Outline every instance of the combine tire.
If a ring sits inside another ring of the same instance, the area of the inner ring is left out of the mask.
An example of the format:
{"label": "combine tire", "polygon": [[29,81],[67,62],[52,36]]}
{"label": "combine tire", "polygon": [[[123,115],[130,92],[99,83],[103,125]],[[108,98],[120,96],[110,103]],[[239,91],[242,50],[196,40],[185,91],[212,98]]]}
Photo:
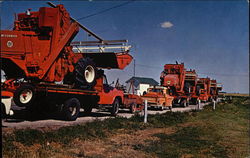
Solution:
{"label": "combine tire", "polygon": [[63,115],[64,120],[68,121],[72,121],[76,120],[80,112],[80,104],[79,100],[75,98],[71,98],[71,99],[66,100],[64,104],[63,105],[62,113]]}
{"label": "combine tire", "polygon": [[119,105],[120,107],[119,103],[120,104],[118,99],[116,98],[114,101],[113,105],[112,103],[111,114],[112,116],[116,116],[117,115],[119,111]]}
{"label": "combine tire", "polygon": [[75,67],[75,86],[81,88],[88,89],[92,89],[95,85],[96,83],[97,69],[93,61],[89,58],[81,58],[77,63]]}
{"label": "combine tire", "polygon": [[35,98],[35,91],[33,86],[28,84],[23,84],[25,85],[21,85],[19,88],[18,87],[14,93],[13,99],[16,105],[20,107],[27,107],[31,106],[34,102]]}

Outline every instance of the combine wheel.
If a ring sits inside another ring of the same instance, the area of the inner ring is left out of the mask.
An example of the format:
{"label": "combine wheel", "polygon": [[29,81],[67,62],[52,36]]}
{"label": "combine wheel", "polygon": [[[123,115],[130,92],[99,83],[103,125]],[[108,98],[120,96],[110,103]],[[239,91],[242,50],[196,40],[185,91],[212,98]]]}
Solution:
{"label": "combine wheel", "polygon": [[18,87],[14,93],[13,99],[16,105],[20,107],[27,107],[31,106],[31,103],[32,105],[35,99],[35,91],[33,86],[29,84],[23,84],[25,85],[21,85],[19,88]]}
{"label": "combine wheel", "polygon": [[64,104],[63,105],[62,113],[65,120],[68,121],[72,121],[76,120],[80,112],[80,103],[78,99],[74,98],[69,98],[71,99],[66,100]]}
{"label": "combine wheel", "polygon": [[96,83],[97,69],[94,62],[89,58],[81,58],[77,63],[75,67],[75,86],[78,87],[82,88],[91,89],[95,86]]}
{"label": "combine wheel", "polygon": [[112,116],[116,116],[117,115],[119,111],[119,105],[120,107],[119,103],[120,104],[118,99],[116,98],[114,101],[113,105],[112,103],[111,114]]}

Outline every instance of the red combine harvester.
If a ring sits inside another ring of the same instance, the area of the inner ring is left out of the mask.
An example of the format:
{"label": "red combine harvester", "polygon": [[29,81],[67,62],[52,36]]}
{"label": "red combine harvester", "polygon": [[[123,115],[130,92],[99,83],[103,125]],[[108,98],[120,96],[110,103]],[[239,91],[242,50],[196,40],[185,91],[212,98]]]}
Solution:
{"label": "red combine harvester", "polygon": [[198,95],[200,100],[204,102],[210,101],[211,100],[211,96],[210,91],[211,82],[210,78],[206,77],[208,78],[198,78],[197,87],[196,86],[197,91],[197,95]]}
{"label": "red combine harvester", "polygon": [[210,92],[211,98],[215,100],[216,102],[218,98],[218,96],[219,91],[223,90],[222,89],[222,85],[218,83],[217,82],[214,78],[213,80],[211,80]]}
{"label": "red combine harvester", "polygon": [[170,91],[170,95],[174,97],[173,105],[174,104],[179,104],[184,107],[188,106],[191,98],[190,93],[190,82],[186,81],[185,83],[186,70],[184,67],[184,63],[179,64],[177,63],[175,64],[167,64],[164,66],[164,70],[161,74],[160,81],[161,79],[161,86],[163,86],[169,89]]}
{"label": "red combine harvester", "polygon": [[185,90],[188,90],[188,93],[185,93],[191,97],[190,103],[194,104],[194,105],[198,104],[198,101],[199,97],[197,96],[196,89],[198,76],[195,70],[191,70],[190,68],[190,71],[186,71],[184,84],[187,89]]}
{"label": "red combine harvester", "polygon": [[[112,105],[111,114],[116,115],[120,105],[124,103],[124,92],[110,86],[107,82],[103,69],[124,69],[132,60],[132,56],[128,54],[130,46],[126,46],[127,40],[104,40],[86,28],[69,15],[63,5],[55,5],[49,2],[50,7],[43,7],[35,12],[28,10],[24,13],[19,13],[16,18],[13,30],[1,30],[1,69],[5,72],[7,80],[3,83],[2,90],[12,92],[14,101],[17,106],[28,107],[35,107],[34,104],[40,104],[44,107],[46,106],[53,107],[55,105],[61,109],[63,115],[66,120],[75,120],[80,112],[80,106],[84,108],[85,112],[89,113],[96,104],[108,105]],[[80,27],[90,35],[97,39],[97,41],[71,42],[79,30]],[[56,84],[56,82],[63,82],[63,84]],[[110,50],[106,53],[104,48]],[[100,50],[95,52],[93,49]]]}

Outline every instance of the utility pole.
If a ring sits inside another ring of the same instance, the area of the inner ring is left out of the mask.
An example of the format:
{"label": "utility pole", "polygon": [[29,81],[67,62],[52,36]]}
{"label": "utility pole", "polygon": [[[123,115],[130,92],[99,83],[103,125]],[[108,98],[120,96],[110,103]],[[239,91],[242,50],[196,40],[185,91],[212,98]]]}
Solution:
{"label": "utility pole", "polygon": [[136,67],[135,62],[135,58],[134,60],[134,73],[133,77],[135,77],[135,65]]}

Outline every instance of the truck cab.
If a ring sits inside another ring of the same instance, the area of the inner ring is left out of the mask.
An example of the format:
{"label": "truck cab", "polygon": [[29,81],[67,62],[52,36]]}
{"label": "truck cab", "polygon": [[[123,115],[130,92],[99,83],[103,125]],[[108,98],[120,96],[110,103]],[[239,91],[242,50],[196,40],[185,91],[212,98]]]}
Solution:
{"label": "truck cab", "polygon": [[160,108],[162,110],[166,108],[172,109],[172,104],[174,97],[173,97],[169,95],[169,90],[165,87],[157,86],[152,87],[148,88],[147,93],[142,96],[142,98],[144,101],[147,100],[149,107],[153,107]]}
{"label": "truck cab", "polygon": [[112,84],[114,83],[109,84],[106,76],[103,72],[103,69],[102,71],[99,76],[100,76],[97,80],[97,85],[96,83],[95,89],[98,93],[100,99],[98,103],[101,106],[111,106],[111,111],[110,111],[112,115],[117,115],[119,110],[119,108],[122,104],[124,99],[124,94],[123,90],[118,89],[117,87],[113,87]]}

